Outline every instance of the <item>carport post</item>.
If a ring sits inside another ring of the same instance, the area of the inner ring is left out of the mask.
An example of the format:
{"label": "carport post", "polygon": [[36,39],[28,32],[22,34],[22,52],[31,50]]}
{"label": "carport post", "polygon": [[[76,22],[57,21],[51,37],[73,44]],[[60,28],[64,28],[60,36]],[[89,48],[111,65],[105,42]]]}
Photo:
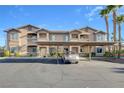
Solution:
{"label": "carport post", "polygon": [[89,61],[91,61],[91,46],[88,46],[89,50]]}
{"label": "carport post", "polygon": [[58,48],[59,46],[57,44],[57,64],[59,64],[58,55]]}

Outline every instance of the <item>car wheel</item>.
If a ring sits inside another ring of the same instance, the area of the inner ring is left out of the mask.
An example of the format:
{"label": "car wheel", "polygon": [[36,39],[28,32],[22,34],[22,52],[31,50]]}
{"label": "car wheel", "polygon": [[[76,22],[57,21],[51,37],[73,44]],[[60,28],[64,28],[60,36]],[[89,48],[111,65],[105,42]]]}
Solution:
{"label": "car wheel", "polygon": [[78,64],[78,61],[76,61],[75,64]]}

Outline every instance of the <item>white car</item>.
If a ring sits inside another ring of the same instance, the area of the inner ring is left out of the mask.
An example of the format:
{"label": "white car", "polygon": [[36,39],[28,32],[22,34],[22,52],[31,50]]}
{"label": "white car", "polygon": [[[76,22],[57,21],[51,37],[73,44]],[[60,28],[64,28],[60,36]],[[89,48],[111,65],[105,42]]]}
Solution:
{"label": "white car", "polygon": [[66,63],[77,64],[79,61],[79,54],[74,54],[76,53],[69,51],[71,52],[66,52],[64,56],[65,62]]}

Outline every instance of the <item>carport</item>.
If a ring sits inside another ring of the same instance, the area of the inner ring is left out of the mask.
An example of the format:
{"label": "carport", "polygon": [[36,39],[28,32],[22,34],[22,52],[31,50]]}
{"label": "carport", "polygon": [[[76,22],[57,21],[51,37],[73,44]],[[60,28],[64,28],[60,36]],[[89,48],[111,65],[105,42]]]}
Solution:
{"label": "carport", "polygon": [[85,42],[74,41],[66,42],[59,42],[61,41],[57,42],[58,41],[55,42],[51,41],[53,42],[49,42],[45,41],[47,42],[37,42],[38,45],[45,45],[52,46],[50,45],[57,46],[57,50],[58,52],[58,47],[61,46],[65,46],[76,45],[83,46],[87,46],[89,51],[88,50],[89,54],[89,60],[91,60],[91,50],[93,46],[108,46],[113,45],[116,43],[114,42],[106,42],[100,41],[102,42],[95,42],[91,41]]}

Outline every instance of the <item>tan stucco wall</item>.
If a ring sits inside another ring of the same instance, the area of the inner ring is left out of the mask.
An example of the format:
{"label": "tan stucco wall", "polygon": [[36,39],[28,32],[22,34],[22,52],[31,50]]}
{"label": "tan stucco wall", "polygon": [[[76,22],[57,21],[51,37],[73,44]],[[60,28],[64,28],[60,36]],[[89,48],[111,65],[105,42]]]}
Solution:
{"label": "tan stucco wall", "polygon": [[24,55],[27,54],[27,29],[21,28],[23,29],[19,29],[20,31],[20,39],[19,42],[20,40],[19,44],[20,50],[20,54]]}
{"label": "tan stucco wall", "polygon": [[[89,41],[94,41],[96,40],[95,35],[94,33],[96,32],[90,29],[85,30],[87,31],[83,30],[77,31],[78,30],[68,33],[49,33],[49,31],[43,31],[45,30],[41,31],[38,31],[37,34],[37,40],[41,42],[46,41],[50,42],[49,41],[50,35],[56,35],[56,40],[54,41],[63,41],[63,37],[64,35],[68,35],[69,36],[69,40],[72,41],[78,42],[79,41],[83,41],[80,39],[80,35],[84,33],[88,33],[89,39]],[[20,50],[20,52],[19,50],[20,54],[25,55],[27,54],[27,45],[28,47],[27,38],[27,34],[31,32],[29,31],[28,31],[27,27],[23,27],[25,28],[19,28],[18,30],[20,31],[19,36],[19,40],[17,41],[13,41],[8,39],[10,38],[7,38],[8,46],[10,47],[15,46],[19,46]],[[35,45],[37,46],[37,50],[39,50],[39,47],[46,47],[47,49],[47,53],[49,53],[49,47],[56,47],[57,49],[57,46],[53,46],[49,45],[50,46],[46,45]],[[75,45],[69,45],[69,51],[73,50],[72,49],[72,47],[78,47],[78,51],[80,54],[80,50],[82,47],[78,45],[73,46]],[[39,37],[39,33],[46,33],[47,35],[48,36],[44,39],[40,39]],[[73,34],[78,34],[78,39],[72,39],[71,36]],[[86,47],[83,47],[83,49],[87,54],[88,50],[88,46],[84,46]],[[95,52],[96,47],[92,47],[92,52]],[[9,36],[9,32],[10,33],[14,31],[9,31],[7,35]],[[36,31],[36,28],[34,28],[34,31]],[[32,30],[31,33],[33,32]]]}

